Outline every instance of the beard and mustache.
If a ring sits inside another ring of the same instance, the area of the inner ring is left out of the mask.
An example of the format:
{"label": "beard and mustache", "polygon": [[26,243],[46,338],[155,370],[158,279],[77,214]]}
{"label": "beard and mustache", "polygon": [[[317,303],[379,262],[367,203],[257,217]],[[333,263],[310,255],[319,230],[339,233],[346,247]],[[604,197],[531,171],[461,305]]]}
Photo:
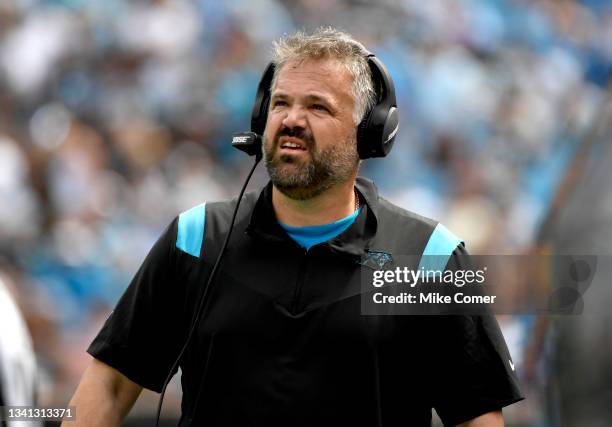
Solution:
{"label": "beard and mustache", "polygon": [[[324,149],[318,147],[311,133],[301,128],[290,129],[285,127],[280,129],[271,142],[264,138],[263,148],[265,164],[272,182],[279,191],[288,197],[295,200],[305,200],[316,197],[337,184],[343,183],[354,176],[359,165],[359,156],[354,138],[333,144]],[[298,138],[303,141],[306,149],[306,160],[290,154],[278,154],[280,147],[279,140],[283,135]]]}

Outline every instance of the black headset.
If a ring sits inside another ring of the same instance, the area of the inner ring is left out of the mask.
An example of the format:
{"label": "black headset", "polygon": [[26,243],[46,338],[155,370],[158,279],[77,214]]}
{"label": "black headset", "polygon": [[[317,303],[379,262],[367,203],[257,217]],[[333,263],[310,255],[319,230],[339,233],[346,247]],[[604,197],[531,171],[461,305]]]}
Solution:
{"label": "black headset", "polygon": [[[373,54],[367,53],[366,57],[371,73],[376,94],[376,103],[366,114],[358,126],[357,135],[357,142],[358,152],[361,159],[377,157],[385,157],[391,150],[398,130],[399,120],[394,85],[391,77],[383,63]],[[261,136],[264,132],[266,124],[271,94],[270,89],[274,75],[275,67],[274,63],[270,63],[266,68],[259,83],[251,117],[251,131],[259,137],[251,139],[244,134],[235,137],[233,144],[236,148],[246,152],[250,155],[256,155],[261,152]]]}

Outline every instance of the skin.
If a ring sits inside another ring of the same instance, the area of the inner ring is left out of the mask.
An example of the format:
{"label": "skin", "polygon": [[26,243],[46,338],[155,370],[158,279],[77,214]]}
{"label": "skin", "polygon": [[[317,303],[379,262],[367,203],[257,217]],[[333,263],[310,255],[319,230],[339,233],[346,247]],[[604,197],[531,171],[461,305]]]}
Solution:
{"label": "skin", "polygon": [[98,360],[92,359],[91,363],[86,370],[76,391],[69,404],[76,407],[76,415],[73,421],[65,421],[60,425],[64,427],[112,427],[119,426],[142,391],[142,387],[129,379],[120,372]]}
{"label": "skin", "polygon": [[504,422],[502,412],[503,411],[499,410],[484,414],[469,421],[457,425],[457,427],[504,427]]}
{"label": "skin", "polygon": [[[356,126],[353,120],[354,101],[351,94],[352,77],[336,60],[309,60],[305,61],[290,61],[280,70],[276,84],[272,91],[272,97],[264,139],[264,149],[267,167],[279,184],[273,187],[272,203],[278,220],[291,226],[305,226],[329,223],[353,214],[355,203],[354,186],[359,166],[359,160],[356,148]],[[76,420],[61,424],[66,427],[76,427],[119,426],[142,391],[142,387],[111,367],[93,358],[69,404],[76,407]],[[459,427],[503,427],[502,411],[493,411],[459,425]],[[299,143],[305,149],[301,150],[284,149],[279,146],[288,141]],[[319,170],[319,175],[311,173],[314,168]],[[300,187],[300,183],[308,183],[307,188]]]}
{"label": "skin", "polygon": [[[351,93],[352,78],[346,69],[335,60],[308,60],[304,61],[288,61],[280,71],[275,86],[272,90],[270,108],[264,138],[264,147],[266,163],[274,185],[272,199],[274,210],[279,221],[292,226],[305,226],[329,223],[353,214],[355,204],[354,185],[359,165],[356,143],[356,128],[353,118],[354,103]],[[330,167],[335,175],[320,183],[319,188],[309,189],[305,192],[301,188],[287,189],[276,183],[273,175],[289,176],[299,174],[315,161],[335,163]],[[285,140],[302,143],[305,150],[286,150],[279,147]],[[270,161],[276,162],[277,171],[270,170]]]}

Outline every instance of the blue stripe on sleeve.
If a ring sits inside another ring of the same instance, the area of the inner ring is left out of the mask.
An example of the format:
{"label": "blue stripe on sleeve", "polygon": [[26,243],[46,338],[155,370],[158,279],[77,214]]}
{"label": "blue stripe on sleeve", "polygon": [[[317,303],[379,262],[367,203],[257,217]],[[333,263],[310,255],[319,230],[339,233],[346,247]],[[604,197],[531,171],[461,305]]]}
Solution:
{"label": "blue stripe on sleeve", "polygon": [[205,229],[205,202],[184,212],[179,215],[176,245],[177,248],[195,257],[199,257],[200,255]]}
{"label": "blue stripe on sleeve", "polygon": [[450,257],[459,244],[464,242],[456,236],[440,223],[439,222],[431,235],[422,255],[419,265],[419,269],[423,268],[427,271],[444,271]]}

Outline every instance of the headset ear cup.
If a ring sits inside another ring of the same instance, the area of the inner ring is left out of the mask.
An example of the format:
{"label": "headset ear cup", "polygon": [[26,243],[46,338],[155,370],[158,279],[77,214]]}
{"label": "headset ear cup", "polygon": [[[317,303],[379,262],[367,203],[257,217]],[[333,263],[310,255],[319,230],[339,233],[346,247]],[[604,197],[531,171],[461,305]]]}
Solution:
{"label": "headset ear cup", "polygon": [[366,114],[364,118],[359,125],[357,131],[357,143],[359,155],[361,159],[380,157],[384,157],[391,151],[398,129],[398,116],[394,85],[390,75],[381,61],[372,54],[369,54],[367,58],[371,71],[373,82],[377,92],[377,103]]}
{"label": "headset ear cup", "polygon": [[253,107],[251,119],[251,131],[261,136],[264,132],[267,120],[270,97],[270,86],[273,79],[275,67],[273,63],[269,63],[265,70],[259,83],[254,104]]}
{"label": "headset ear cup", "polygon": [[258,121],[256,126],[258,135],[263,136],[265,129],[267,121],[268,112],[269,108],[270,98],[269,91],[263,98],[260,111],[261,111],[260,117]]}
{"label": "headset ear cup", "polygon": [[399,116],[398,111],[396,107],[391,107],[388,114],[384,124],[382,136],[381,141],[380,151],[383,157],[387,155],[391,150],[394,144],[395,140],[399,127]]}
{"label": "headset ear cup", "polygon": [[392,149],[399,126],[399,117],[397,107],[392,107],[387,110],[383,107],[379,106],[375,106],[360,123],[357,130],[357,146],[360,159],[363,159],[387,156]]}
{"label": "headset ear cup", "polygon": [[357,148],[360,159],[366,159],[371,157],[369,145],[368,141],[369,139],[367,134],[368,129],[369,113],[364,118],[359,124],[357,128]]}

